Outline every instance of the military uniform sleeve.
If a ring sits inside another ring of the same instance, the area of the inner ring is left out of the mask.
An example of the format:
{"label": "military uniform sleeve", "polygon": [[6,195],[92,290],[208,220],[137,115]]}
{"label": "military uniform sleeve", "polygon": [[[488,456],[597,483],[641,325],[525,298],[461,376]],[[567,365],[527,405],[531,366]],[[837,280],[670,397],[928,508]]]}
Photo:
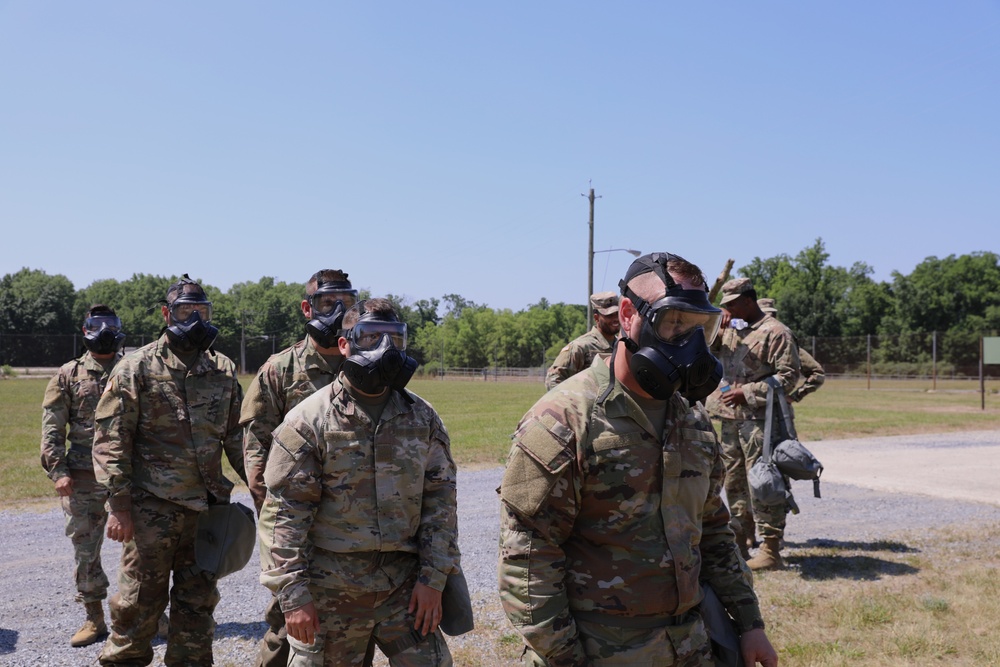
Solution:
{"label": "military uniform sleeve", "polygon": [[266,486],[264,482],[264,470],[272,440],[272,434],[281,422],[284,412],[283,395],[276,380],[274,369],[270,363],[265,363],[251,383],[243,400],[240,421],[243,428],[243,456],[248,486],[259,513],[266,494]]}
{"label": "military uniform sleeve", "polygon": [[243,452],[243,430],[240,423],[242,396],[242,388],[235,373],[233,373],[232,378],[233,391],[228,413],[226,429],[226,435],[223,445],[226,456],[230,464],[241,480],[247,482]]}
{"label": "military uniform sleeve", "polygon": [[264,479],[268,489],[258,524],[262,570],[260,581],[278,597],[282,611],[288,612],[312,601],[308,586],[309,533],[322,498],[322,480],[323,464],[320,458],[319,434],[299,423],[284,422],[274,435],[271,451],[265,466]]}
{"label": "military uniform sleeve", "polygon": [[799,348],[799,354],[801,366],[801,374],[805,382],[796,388],[788,395],[790,399],[795,402],[801,401],[805,396],[816,391],[825,381],[825,372],[823,368],[814,357],[803,349]]}
{"label": "military uniform sleeve", "polygon": [[547,372],[545,382],[546,389],[551,389],[569,377],[583,370],[585,360],[581,349],[572,341],[565,346],[560,351],[552,365]]}
{"label": "military uniform sleeve", "polygon": [[[792,392],[800,377],[800,363],[797,345],[790,331],[786,330],[779,332],[774,332],[765,343],[764,359],[773,371],[772,375],[778,380],[786,395]],[[747,400],[747,405],[752,409],[762,409],[766,407],[767,392],[768,385],[764,378],[757,381],[745,384],[741,388]]]}
{"label": "military uniform sleeve", "polygon": [[435,414],[431,431],[429,459],[425,466],[420,525],[418,537],[420,568],[418,575],[419,582],[439,591],[443,590],[447,577],[457,566],[455,548],[458,538],[457,515],[456,467],[451,455],[449,436],[439,417]]}
{"label": "military uniform sleeve", "polygon": [[551,667],[564,667],[588,664],[575,621],[569,609],[566,587],[566,556],[562,546],[569,537],[579,509],[580,495],[579,480],[574,464],[575,439],[567,428],[546,415],[542,419],[530,412],[516,432],[501,486],[501,521],[498,581],[501,599],[506,615],[532,649],[544,656]]}
{"label": "military uniform sleeve", "polygon": [[133,449],[135,434],[138,422],[139,406],[138,392],[140,377],[130,366],[120,364],[113,373],[96,409],[93,454],[95,473],[98,482],[109,490],[108,511],[125,511],[131,509]]}
{"label": "military uniform sleeve", "polygon": [[725,467],[718,442],[716,440],[716,454],[711,476],[711,482],[703,512],[701,547],[702,560],[701,579],[709,583],[734,619],[741,633],[751,629],[764,627],[758,599],[753,589],[751,572],[739,555],[730,524],[730,513],[721,496],[725,477]]}
{"label": "military uniform sleeve", "polygon": [[46,388],[43,400],[42,434],[41,441],[41,465],[53,482],[70,475],[69,468],[66,462],[66,431],[70,416],[71,400],[66,380],[61,369],[59,373],[51,378]]}

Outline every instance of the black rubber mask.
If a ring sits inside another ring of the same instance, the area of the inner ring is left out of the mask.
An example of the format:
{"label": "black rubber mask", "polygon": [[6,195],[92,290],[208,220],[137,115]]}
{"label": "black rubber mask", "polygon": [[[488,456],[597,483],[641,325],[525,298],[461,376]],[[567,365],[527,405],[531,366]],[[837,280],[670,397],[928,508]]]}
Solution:
{"label": "black rubber mask", "polygon": [[203,321],[200,314],[196,309],[185,322],[174,322],[167,327],[166,332],[172,345],[181,352],[204,351],[209,349],[218,335],[219,330],[209,322]]}
{"label": "black rubber mask", "polygon": [[404,350],[397,349],[388,334],[382,336],[377,346],[372,349],[363,350],[356,345],[353,335],[354,329],[350,329],[347,336],[351,346],[350,355],[344,361],[341,369],[354,387],[367,394],[379,394],[387,387],[396,390],[402,390],[412,377],[418,365],[417,360],[406,355]]}
{"label": "black rubber mask", "polygon": [[84,344],[91,353],[97,355],[104,355],[115,354],[121,349],[126,337],[120,330],[120,321],[117,317],[109,318],[107,322],[102,322],[100,317],[88,318],[85,328],[87,329],[83,339]]}

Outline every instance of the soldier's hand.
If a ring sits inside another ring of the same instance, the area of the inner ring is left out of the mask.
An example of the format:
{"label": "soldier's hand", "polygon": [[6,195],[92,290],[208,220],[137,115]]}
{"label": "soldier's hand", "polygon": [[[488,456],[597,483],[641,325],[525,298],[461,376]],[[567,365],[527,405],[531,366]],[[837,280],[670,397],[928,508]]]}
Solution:
{"label": "soldier's hand", "polygon": [[106,533],[108,538],[114,541],[123,543],[132,540],[134,536],[134,526],[130,510],[114,511],[109,513]]}
{"label": "soldier's hand", "polygon": [[314,603],[311,601],[302,606],[284,613],[287,633],[288,635],[305,644],[310,645],[314,644],[316,636],[320,629],[318,615]]}
{"label": "soldier's hand", "polygon": [[734,385],[730,391],[727,391],[721,394],[721,399],[728,407],[736,407],[740,405],[745,405],[747,402],[746,398],[741,389],[741,385]]}
{"label": "soldier's hand", "polygon": [[420,583],[416,583],[414,588],[409,607],[409,613],[415,616],[414,628],[423,635],[431,634],[437,629],[442,617],[442,592]]}
{"label": "soldier's hand", "polygon": [[778,655],[770,643],[763,629],[754,629],[743,633],[740,637],[740,645],[745,667],[754,667],[758,664],[768,667],[778,667]]}
{"label": "soldier's hand", "polygon": [[65,497],[73,495],[73,482],[71,476],[65,476],[58,479],[55,483],[55,489],[60,497]]}

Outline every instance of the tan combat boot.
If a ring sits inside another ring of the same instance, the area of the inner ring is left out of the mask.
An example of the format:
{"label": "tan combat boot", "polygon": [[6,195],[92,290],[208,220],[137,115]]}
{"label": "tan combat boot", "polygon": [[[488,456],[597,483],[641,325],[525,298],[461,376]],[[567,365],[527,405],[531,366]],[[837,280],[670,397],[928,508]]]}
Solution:
{"label": "tan combat boot", "polygon": [[773,538],[769,537],[764,539],[756,555],[751,559],[747,563],[751,570],[779,570],[785,568],[785,564],[780,554],[780,538]]}
{"label": "tan combat boot", "polygon": [[108,632],[104,617],[103,607],[101,601],[89,602],[85,604],[87,618],[83,625],[71,638],[71,646],[76,647],[81,647],[90,645],[107,636]]}

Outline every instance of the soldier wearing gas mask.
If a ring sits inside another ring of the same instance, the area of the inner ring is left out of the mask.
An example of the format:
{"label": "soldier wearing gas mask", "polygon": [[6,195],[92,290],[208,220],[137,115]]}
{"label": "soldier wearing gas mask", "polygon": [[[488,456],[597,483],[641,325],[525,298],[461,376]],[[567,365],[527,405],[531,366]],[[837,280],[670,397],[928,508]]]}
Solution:
{"label": "soldier wearing gas mask", "polygon": [[702,599],[702,582],[709,583],[736,623],[745,663],[777,667],[777,655],[766,636],[759,604],[735,544],[728,510],[721,497],[725,469],[721,450],[709,417],[698,402],[711,392],[721,379],[721,367],[708,348],[717,333],[722,312],[709,303],[702,270],[675,254],[655,253],[636,258],[619,284],[621,332],[611,354],[597,357],[589,368],[565,380],[536,403],[516,428],[501,487],[499,591],[506,614],[525,639],[524,665],[556,667],[583,665],[685,665],[709,667],[714,664],[709,639],[698,606]]}
{"label": "soldier wearing gas mask", "polygon": [[58,373],[48,382],[43,401],[41,463],[60,497],[65,517],[66,533],[73,543],[75,565],[76,601],[85,605],[86,621],[70,640],[72,646],[89,646],[107,634],[103,605],[109,582],[103,570],[100,557],[107,514],[104,506],[108,493],[95,479],[92,454],[95,409],[114,366],[120,358],[125,337],[120,320],[114,310],[103,304],[95,304],[87,311],[82,329],[86,353],[60,367]]}
{"label": "soldier wearing gas mask", "polygon": [[233,483],[223,475],[222,458],[224,454],[238,475],[245,480],[239,414],[242,393],[233,361],[210,348],[219,331],[212,323],[212,304],[200,285],[185,275],[169,287],[162,311],[166,326],[160,338],[119,361],[96,408],[93,459],[97,479],[108,491],[107,537],[123,544],[117,593],[110,599],[111,634],[99,657],[101,665],[149,664],[153,657],[152,640],[165,607],[170,604],[169,628],[164,664],[170,666],[213,665],[214,609],[220,597],[214,576],[195,567],[195,544],[198,515],[212,505],[229,503]]}
{"label": "soldier wearing gas mask", "polygon": [[[244,459],[249,486],[258,514],[266,496],[264,471],[274,431],[289,411],[318,390],[332,383],[340,370],[343,358],[338,345],[344,313],[358,301],[358,292],[352,286],[347,273],[337,269],[324,269],[313,274],[306,283],[306,295],[299,305],[306,320],[306,335],[302,340],[272,356],[263,364],[250,384],[242,405],[240,421],[243,428]],[[286,667],[289,651],[282,611],[275,597],[264,613],[269,627],[259,645],[254,667]]]}
{"label": "soldier wearing gas mask", "polygon": [[339,347],[345,358],[338,378],[294,408],[275,432],[264,475],[268,491],[260,516],[262,583],[275,593],[285,617],[291,652],[289,667],[371,664],[366,659],[377,645],[393,667],[416,665],[449,667],[453,661],[439,626],[442,616],[442,591],[448,576],[458,567],[456,493],[456,470],[446,429],[432,406],[405,388],[418,363],[406,354],[407,330],[388,300],[375,298],[360,302],[346,312]]}

